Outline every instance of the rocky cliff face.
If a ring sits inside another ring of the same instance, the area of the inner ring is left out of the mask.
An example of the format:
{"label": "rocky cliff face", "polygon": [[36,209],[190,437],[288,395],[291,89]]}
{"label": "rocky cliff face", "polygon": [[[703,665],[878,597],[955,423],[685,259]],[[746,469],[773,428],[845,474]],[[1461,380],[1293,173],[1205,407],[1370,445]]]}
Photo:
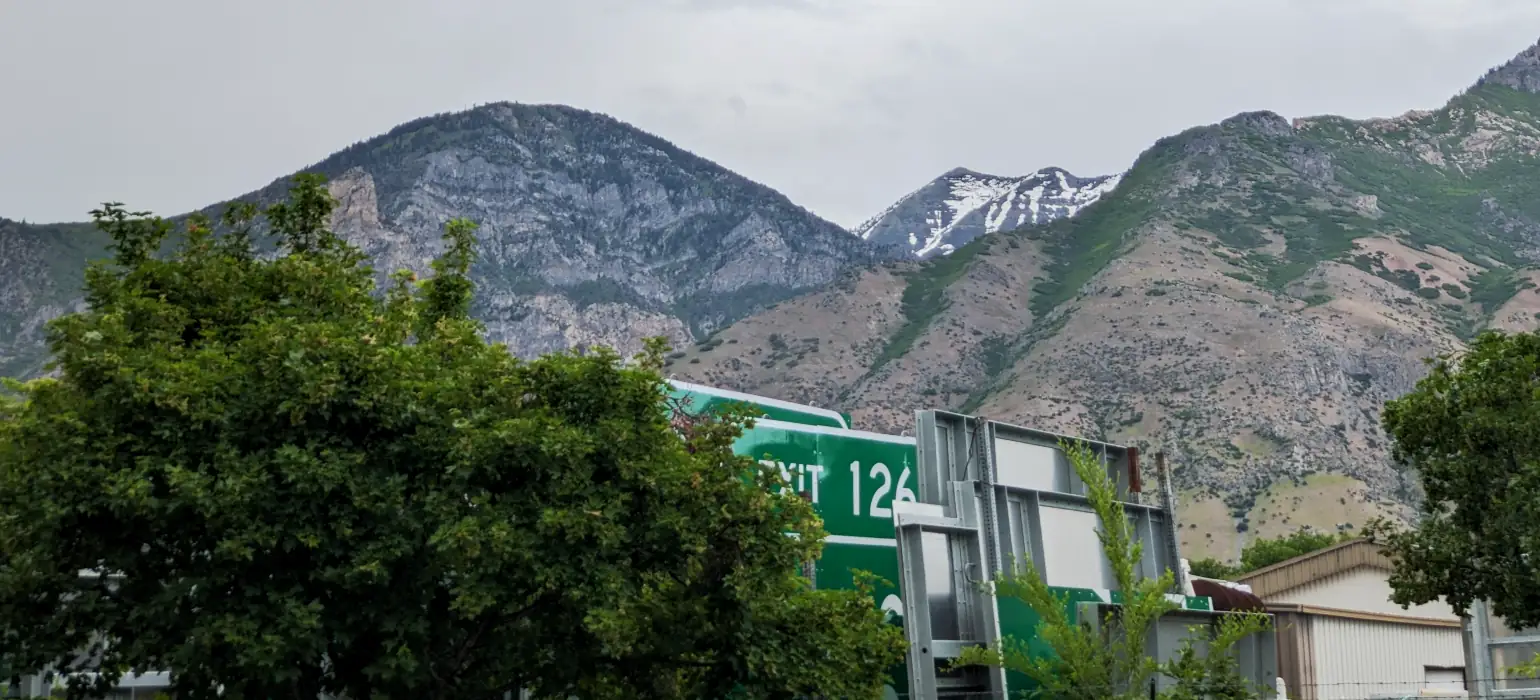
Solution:
{"label": "rocky cliff face", "polygon": [[494,104],[465,112],[428,118],[401,126],[384,136],[349,148],[312,168],[333,177],[332,191],[340,202],[335,228],[374,256],[381,271],[405,267],[423,272],[439,249],[438,230],[451,217],[464,216],[479,223],[480,259],[474,271],[480,289],[475,310],[493,337],[525,356],[575,347],[605,344],[626,353],[639,349],[642,337],[664,335],[681,345],[766,305],[830,283],[844,269],[896,255],[896,251],[865,243],[771,190],[609,117],[567,107]]}
{"label": "rocky cliff face", "polygon": [[959,168],[948,172],[901,199],[892,206],[852,230],[858,237],[875,243],[903,247],[919,258],[948,254],[977,237],[990,233],[1044,223],[1074,215],[1117,186],[1120,176],[1079,178],[1059,168],[1047,168],[1026,176],[1000,177]]}
{"label": "rocky cliff face", "polygon": [[[1183,498],[1184,537],[1189,554],[1233,556],[1249,536],[1282,534],[1304,524],[1327,530],[1360,526],[1375,514],[1407,515],[1418,496],[1410,478],[1390,464],[1377,415],[1384,401],[1408,391],[1425,372],[1424,358],[1457,349],[1482,328],[1534,329],[1540,304],[1534,269],[1540,258],[1540,54],[1533,48],[1437,110],[1366,122],[1330,117],[1290,120],[1268,112],[1249,113],[1162,140],[1143,155],[1113,191],[1073,218],[976,239],[950,255],[913,265],[877,269],[852,278],[849,294],[815,293],[743,320],[673,361],[673,369],[688,379],[840,408],[853,414],[858,427],[887,431],[910,430],[915,408],[949,408],[1058,431],[1089,435],[1168,451]],[[865,315],[864,329],[851,328],[851,313]]]}
{"label": "rocky cliff face", "polygon": [[45,324],[50,318],[82,308],[81,292],[85,260],[105,255],[105,238],[90,226],[77,224],[49,225],[31,225],[0,218],[0,329],[0,376],[34,376],[44,372],[47,361]]}
{"label": "rocky cliff face", "polygon": [[[865,241],[795,205],[776,192],[609,117],[572,108],[501,103],[417,120],[344,150],[305,170],[325,174],[338,203],[333,228],[371,255],[381,276],[403,268],[425,273],[440,250],[440,228],[449,218],[466,217],[479,223],[480,258],[473,271],[479,287],[475,311],[492,337],[524,356],[576,347],[606,345],[631,354],[645,337],[662,334],[680,345],[778,300],[827,285],[844,269],[903,254]],[[52,229],[0,224],[0,251],[19,274],[0,282],[0,297],[15,303],[0,321],[15,329],[0,348],[8,370],[31,372],[40,356],[40,323],[75,304],[79,267],[90,250],[61,244]],[[243,198],[265,204],[282,198],[288,178]]]}

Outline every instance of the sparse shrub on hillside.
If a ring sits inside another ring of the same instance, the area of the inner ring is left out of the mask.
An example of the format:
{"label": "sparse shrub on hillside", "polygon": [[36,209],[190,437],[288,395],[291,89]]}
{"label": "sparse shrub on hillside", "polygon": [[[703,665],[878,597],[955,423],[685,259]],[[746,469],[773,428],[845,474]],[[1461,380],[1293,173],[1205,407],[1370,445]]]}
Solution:
{"label": "sparse shrub on hillside", "polygon": [[1508,268],[1493,268],[1472,276],[1468,282],[1470,301],[1481,305],[1484,312],[1491,313],[1516,295],[1520,290],[1520,278],[1516,272]]}
{"label": "sparse shrub on hillside", "polygon": [[1376,271],[1377,275],[1407,290],[1416,292],[1423,287],[1420,275],[1414,271],[1407,269],[1390,270],[1382,268]]}

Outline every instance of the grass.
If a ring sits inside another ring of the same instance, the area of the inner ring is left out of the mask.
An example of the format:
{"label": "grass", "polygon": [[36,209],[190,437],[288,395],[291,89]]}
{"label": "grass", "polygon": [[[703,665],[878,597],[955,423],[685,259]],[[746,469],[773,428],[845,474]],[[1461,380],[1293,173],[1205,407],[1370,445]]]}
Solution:
{"label": "grass", "polygon": [[1188,220],[1192,225],[1212,233],[1221,242],[1233,248],[1246,249],[1268,245],[1269,239],[1259,228],[1246,222],[1245,218],[1226,208],[1207,209],[1201,214]]}
{"label": "grass", "polygon": [[1044,251],[1053,262],[1045,269],[1046,279],[1034,287],[1031,308],[1036,318],[1041,318],[1062,304],[1075,298],[1081,288],[1121,253],[1131,232],[1154,219],[1161,210],[1158,197],[1160,181],[1183,159],[1186,145],[1212,127],[1199,127],[1159,141],[1141,155],[1116,189],[1073,218],[1060,220],[1041,228],[1027,231],[1027,235],[1045,240]]}
{"label": "grass", "polygon": [[1511,268],[1492,268],[1471,277],[1468,282],[1470,300],[1480,305],[1484,313],[1490,315],[1520,292],[1522,277]]}
{"label": "grass", "polygon": [[1256,537],[1276,538],[1286,536],[1298,530],[1300,526],[1309,525],[1318,531],[1331,533],[1337,531],[1337,524],[1348,524],[1358,528],[1374,516],[1384,514],[1383,510],[1371,503],[1359,503],[1355,494],[1367,491],[1364,483],[1346,475],[1326,473],[1315,473],[1307,476],[1299,483],[1283,480],[1276,482],[1257,498],[1255,503],[1246,514],[1246,519],[1253,524]]}
{"label": "grass", "polygon": [[1012,352],[1012,339],[1006,336],[991,336],[983,341],[979,347],[980,357],[983,363],[986,376],[993,377],[1003,372],[1011,367],[1015,359]]}
{"label": "grass", "polygon": [[1211,557],[1228,560],[1239,556],[1240,546],[1235,534],[1235,521],[1224,501],[1210,494],[1189,491],[1178,494],[1178,521],[1182,526],[1178,533],[1182,554],[1190,560]]}
{"label": "grass", "polygon": [[961,278],[975,259],[989,248],[989,237],[979,237],[948,255],[931,258],[906,277],[907,284],[900,300],[904,323],[888,341],[869,371],[873,372],[907,353],[936,317],[940,315],[949,305],[945,295],[947,288]]}
{"label": "grass", "polygon": [[1243,430],[1233,440],[1233,446],[1245,455],[1263,458],[1276,454],[1283,446],[1275,439],[1252,430]]}
{"label": "grass", "polygon": [[[1240,140],[1246,147],[1232,154],[1232,168],[1246,180],[1247,187],[1221,194],[1219,203],[1204,202],[1204,208],[1185,217],[1188,222],[1213,234],[1220,244],[1241,252],[1240,264],[1248,269],[1243,273],[1272,291],[1281,292],[1324,261],[1342,258],[1353,251],[1355,240],[1375,233],[1376,223],[1357,212],[1343,208],[1317,208],[1308,202],[1332,200],[1328,192],[1298,177],[1288,175],[1283,167],[1301,145],[1292,139],[1261,138],[1243,135]],[[1264,249],[1281,237],[1285,250],[1277,256]]]}
{"label": "grass", "polygon": [[989,355],[985,356],[987,376],[966,397],[958,410],[968,414],[980,407],[991,396],[1009,385],[1009,376],[1004,374],[1040,342],[1057,336],[1071,318],[1071,314],[1062,313],[1038,320],[1024,333],[1014,339],[1002,339],[998,348],[1006,352],[991,359]]}
{"label": "grass", "polygon": [[1357,239],[1369,234],[1371,223],[1358,217],[1337,212],[1312,212],[1312,216],[1282,228],[1282,233],[1287,243],[1285,256],[1267,269],[1267,287],[1280,292],[1288,285],[1303,276],[1322,262],[1341,258],[1351,252]]}
{"label": "grass", "polygon": [[[1487,224],[1491,217],[1483,202],[1491,198],[1505,212],[1540,221],[1540,165],[1527,153],[1498,154],[1486,167],[1462,171],[1432,165],[1401,151],[1391,151],[1357,140],[1350,133],[1328,130],[1321,133],[1319,143],[1333,152],[1337,181],[1357,191],[1378,194],[1383,226],[1405,229],[1414,245],[1439,245],[1471,258],[1486,256],[1512,266],[1520,262],[1515,248],[1523,244],[1525,233]],[[1451,108],[1466,111],[1466,120],[1455,122],[1448,108],[1435,115],[1428,126],[1435,133],[1453,137],[1474,129],[1469,112],[1480,108],[1535,124],[1540,113],[1540,96],[1488,84],[1479,85],[1451,102]]]}

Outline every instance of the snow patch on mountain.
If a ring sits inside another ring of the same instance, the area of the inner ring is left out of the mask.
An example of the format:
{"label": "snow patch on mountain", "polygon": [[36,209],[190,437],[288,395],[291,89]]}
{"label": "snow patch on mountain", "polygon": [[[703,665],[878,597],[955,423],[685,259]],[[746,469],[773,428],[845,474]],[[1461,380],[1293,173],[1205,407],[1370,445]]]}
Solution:
{"label": "snow patch on mountain", "polygon": [[918,189],[852,230],[855,235],[873,243],[905,245],[918,258],[948,254],[978,236],[1073,216],[1116,187],[1122,175],[1080,178],[1058,168],[1047,168],[1025,176],[1011,177],[988,175],[958,167]]}

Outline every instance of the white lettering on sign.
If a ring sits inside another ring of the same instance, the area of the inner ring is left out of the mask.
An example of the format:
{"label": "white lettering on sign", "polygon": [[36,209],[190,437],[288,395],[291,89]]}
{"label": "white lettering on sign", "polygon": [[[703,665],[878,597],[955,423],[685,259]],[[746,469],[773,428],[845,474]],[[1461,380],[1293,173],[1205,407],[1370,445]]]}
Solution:
{"label": "white lettering on sign", "polygon": [[[890,469],[884,463],[873,463],[865,478],[880,482],[866,506],[865,516],[890,520],[892,516],[891,501],[913,502],[917,500],[915,494],[907,485],[911,475],[910,469],[906,466],[899,475],[896,492]],[[850,464],[853,515],[862,516],[862,468],[859,460]]]}
{"label": "white lettering on sign", "polygon": [[768,468],[777,469],[782,477],[788,484],[781,489],[783,494],[793,490],[798,493],[810,491],[811,501],[815,505],[819,503],[819,485],[824,469],[823,465],[790,463],[771,460],[759,460],[760,464]]}

